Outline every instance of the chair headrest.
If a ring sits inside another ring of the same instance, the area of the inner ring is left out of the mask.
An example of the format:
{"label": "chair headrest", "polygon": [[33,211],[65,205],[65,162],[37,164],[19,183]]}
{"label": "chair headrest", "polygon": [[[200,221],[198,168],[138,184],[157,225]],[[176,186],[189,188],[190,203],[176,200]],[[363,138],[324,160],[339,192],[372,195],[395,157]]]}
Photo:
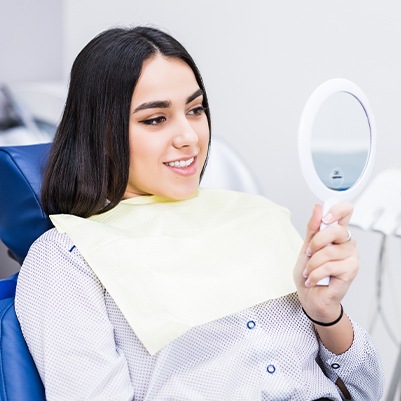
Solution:
{"label": "chair headrest", "polygon": [[43,210],[40,201],[40,191],[44,166],[47,160],[51,144],[39,144],[26,146],[0,147],[0,238],[21,265],[31,245],[39,236],[52,227],[50,220]]}

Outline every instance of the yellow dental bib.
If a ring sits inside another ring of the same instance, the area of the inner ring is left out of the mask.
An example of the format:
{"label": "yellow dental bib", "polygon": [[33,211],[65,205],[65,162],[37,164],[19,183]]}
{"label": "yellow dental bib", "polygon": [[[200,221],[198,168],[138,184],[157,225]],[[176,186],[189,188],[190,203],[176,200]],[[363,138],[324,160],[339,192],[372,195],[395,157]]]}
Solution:
{"label": "yellow dental bib", "polygon": [[112,297],[149,353],[153,354],[191,328],[240,311],[262,302],[294,292],[293,269],[301,244],[301,239],[291,224],[288,211],[260,196],[223,190],[209,190],[201,189],[195,197],[182,201],[173,201],[154,196],[131,198],[123,201],[111,211],[85,219],[71,215],[52,215],[51,219],[58,231],[64,232],[69,236]]}

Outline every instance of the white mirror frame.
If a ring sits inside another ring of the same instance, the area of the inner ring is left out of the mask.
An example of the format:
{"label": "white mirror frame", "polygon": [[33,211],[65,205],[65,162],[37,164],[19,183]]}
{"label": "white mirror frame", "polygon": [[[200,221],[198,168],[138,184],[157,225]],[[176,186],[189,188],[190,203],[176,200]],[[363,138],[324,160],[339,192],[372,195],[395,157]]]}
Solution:
{"label": "white mirror frame", "polygon": [[[326,81],[322,84],[312,93],[304,107],[300,122],[298,136],[298,149],[301,168],[305,179],[313,193],[324,203],[323,210],[324,214],[336,202],[353,199],[366,182],[372,170],[376,147],[376,127],[373,114],[366,96],[360,88],[353,82],[345,79],[337,78]],[[311,142],[312,132],[316,116],[319,111],[322,104],[328,97],[339,92],[345,92],[350,94],[358,100],[365,111],[370,129],[370,148],[364,170],[356,183],[346,190],[342,191],[337,191],[326,187],[317,174],[312,157]]]}

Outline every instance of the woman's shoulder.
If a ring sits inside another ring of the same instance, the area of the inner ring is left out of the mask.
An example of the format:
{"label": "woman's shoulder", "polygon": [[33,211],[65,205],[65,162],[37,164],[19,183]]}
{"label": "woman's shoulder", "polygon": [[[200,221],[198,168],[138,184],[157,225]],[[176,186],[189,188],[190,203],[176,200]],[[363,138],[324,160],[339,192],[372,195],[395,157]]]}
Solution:
{"label": "woman's shoulder", "polygon": [[48,244],[52,243],[62,246],[60,247],[66,246],[66,247],[70,246],[74,246],[70,238],[64,233],[59,232],[56,228],[51,228],[36,239],[32,245],[32,246],[39,247],[47,246]]}
{"label": "woman's shoulder", "polygon": [[59,232],[54,228],[47,231],[38,238],[31,246],[20,270],[19,281],[29,278],[33,279],[37,277],[46,282],[57,280],[69,280],[73,277],[78,276],[90,278],[98,283],[99,280],[67,234]]}
{"label": "woman's shoulder", "polygon": [[85,264],[83,257],[76,248],[74,244],[68,235],[64,233],[60,233],[56,228],[52,228],[44,233],[34,241],[29,250],[22,267],[39,263],[52,265],[54,263],[70,263],[74,260],[74,263]]}

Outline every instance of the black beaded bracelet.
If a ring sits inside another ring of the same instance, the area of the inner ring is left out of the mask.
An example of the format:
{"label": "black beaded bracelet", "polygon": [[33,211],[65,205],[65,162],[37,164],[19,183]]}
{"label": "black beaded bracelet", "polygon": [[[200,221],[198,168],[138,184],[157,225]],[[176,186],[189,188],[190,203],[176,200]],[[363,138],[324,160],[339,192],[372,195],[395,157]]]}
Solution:
{"label": "black beaded bracelet", "polygon": [[327,323],[317,321],[311,318],[306,312],[302,306],[302,309],[304,313],[308,318],[311,321],[315,324],[321,326],[327,327],[332,326],[336,324],[342,319],[343,315],[343,307],[340,303],[341,309],[340,315],[335,321]]}

